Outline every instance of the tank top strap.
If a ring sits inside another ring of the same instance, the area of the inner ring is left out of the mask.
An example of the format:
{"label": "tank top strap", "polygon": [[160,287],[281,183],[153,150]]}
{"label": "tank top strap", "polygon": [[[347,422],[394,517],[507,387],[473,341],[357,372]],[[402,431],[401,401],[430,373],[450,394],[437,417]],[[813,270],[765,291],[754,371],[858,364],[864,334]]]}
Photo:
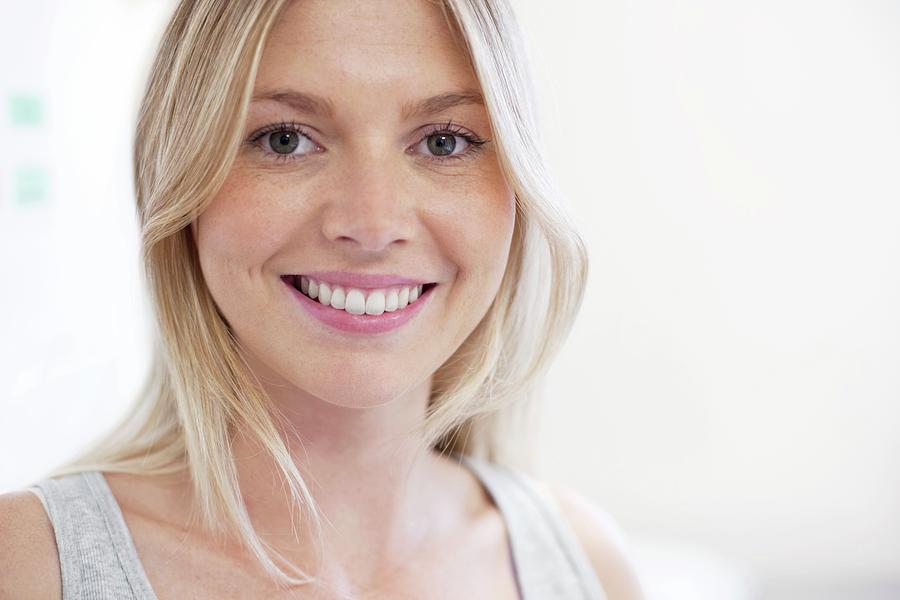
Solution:
{"label": "tank top strap", "polygon": [[606,595],[585,552],[548,489],[537,480],[527,474],[474,457],[455,454],[479,478],[501,512],[509,534],[511,549],[523,600],[606,600]]}
{"label": "tank top strap", "polygon": [[43,480],[32,485],[31,490],[38,494],[44,504],[53,527],[59,555],[64,600],[104,600],[108,599],[157,600],[138,557],[122,513],[102,473],[98,471],[87,471]]}

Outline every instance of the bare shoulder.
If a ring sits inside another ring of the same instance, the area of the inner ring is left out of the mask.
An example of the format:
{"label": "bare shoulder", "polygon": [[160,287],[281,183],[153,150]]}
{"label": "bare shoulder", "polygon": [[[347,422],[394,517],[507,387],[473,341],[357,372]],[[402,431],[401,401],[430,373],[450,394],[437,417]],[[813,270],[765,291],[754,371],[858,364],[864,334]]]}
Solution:
{"label": "bare shoulder", "polygon": [[58,553],[52,524],[38,497],[30,491],[22,490],[0,495],[0,574],[0,600],[25,598],[57,599],[63,597]]}
{"label": "bare shoulder", "polygon": [[644,596],[635,567],[630,557],[623,533],[611,515],[595,503],[574,490],[560,486],[544,485],[556,500],[562,514],[569,523],[591,562],[606,593],[609,600],[644,600]]}

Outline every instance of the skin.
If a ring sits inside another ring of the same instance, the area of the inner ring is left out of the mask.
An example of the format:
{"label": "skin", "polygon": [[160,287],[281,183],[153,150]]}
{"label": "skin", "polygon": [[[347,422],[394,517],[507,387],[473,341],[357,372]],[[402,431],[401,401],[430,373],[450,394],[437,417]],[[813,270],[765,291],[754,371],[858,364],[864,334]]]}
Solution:
{"label": "skin", "polygon": [[[515,219],[515,201],[490,140],[474,150],[456,137],[458,160],[440,161],[427,144],[427,135],[448,122],[481,140],[493,137],[484,105],[470,102],[436,113],[404,116],[403,108],[422,99],[452,91],[478,90],[478,82],[436,5],[418,0],[307,0],[290,4],[272,31],[260,65],[254,96],[289,88],[330,100],[333,114],[308,112],[267,98],[252,102],[244,133],[245,143],[220,193],[192,225],[204,278],[212,295],[241,344],[247,363],[298,434],[289,447],[324,517],[325,563],[317,563],[311,531],[302,523],[299,540],[291,537],[292,515],[273,466],[243,435],[234,440],[240,483],[252,522],[265,542],[310,573],[321,567],[318,584],[280,593],[233,539],[219,543],[202,536],[187,518],[193,505],[187,480],[106,474],[158,597],[423,598],[518,598],[505,525],[490,497],[468,470],[423,448],[413,429],[423,421],[434,371],[458,348],[491,306],[507,264]],[[400,329],[374,336],[351,336],[327,327],[301,309],[279,276],[321,270],[391,273],[439,283],[426,309]],[[33,494],[20,492],[0,498],[0,567],[18,575],[0,585],[0,597],[59,597],[59,568],[50,524]],[[637,585],[610,520],[570,491],[558,497],[612,599],[640,598]],[[265,139],[249,142],[265,126],[295,121],[312,139],[301,139],[293,161],[277,160]],[[26,575],[36,568],[52,576],[39,581]]]}

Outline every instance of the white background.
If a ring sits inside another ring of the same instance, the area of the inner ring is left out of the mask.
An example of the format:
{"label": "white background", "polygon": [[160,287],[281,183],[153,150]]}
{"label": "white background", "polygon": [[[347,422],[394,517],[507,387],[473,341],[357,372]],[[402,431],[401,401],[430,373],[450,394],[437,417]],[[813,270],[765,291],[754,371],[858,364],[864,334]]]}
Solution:
{"label": "white background", "polygon": [[[900,35],[900,2],[833,0],[529,2],[514,2],[529,38],[543,112],[547,153],[591,251],[589,288],[580,321],[548,383],[539,453],[541,476],[577,488],[610,511],[627,533],[654,599],[874,599],[900,597],[900,256]],[[114,420],[140,384],[148,354],[148,310],[140,287],[130,174],[131,128],[151,53],[172,3],[168,0],[4,1],[0,23],[0,282],[0,490],[19,488],[71,454]],[[16,200],[15,173],[25,164],[45,170],[50,188],[45,200],[24,205]],[[42,97],[44,119],[27,128],[11,122],[9,96],[24,93]]]}

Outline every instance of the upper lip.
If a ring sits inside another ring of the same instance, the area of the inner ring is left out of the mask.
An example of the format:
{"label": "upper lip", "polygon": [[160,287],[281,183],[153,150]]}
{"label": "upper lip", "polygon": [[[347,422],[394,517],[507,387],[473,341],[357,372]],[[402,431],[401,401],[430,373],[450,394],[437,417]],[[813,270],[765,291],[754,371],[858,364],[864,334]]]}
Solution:
{"label": "upper lip", "polygon": [[434,283],[426,279],[405,277],[391,274],[371,274],[340,271],[318,271],[294,274],[304,276],[331,284],[364,289],[373,289],[392,286],[413,286],[423,284]]}

